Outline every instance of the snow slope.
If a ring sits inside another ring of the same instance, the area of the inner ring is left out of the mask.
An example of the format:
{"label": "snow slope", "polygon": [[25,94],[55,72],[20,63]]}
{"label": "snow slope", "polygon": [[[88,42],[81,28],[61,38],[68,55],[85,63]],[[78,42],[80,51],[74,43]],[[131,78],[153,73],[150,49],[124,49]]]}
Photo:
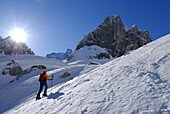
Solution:
{"label": "snow slope", "polygon": [[[25,114],[36,113],[75,114],[111,114],[115,113],[132,114],[159,114],[161,113],[166,114],[170,114],[170,69],[170,34],[169,34],[138,49],[130,53],[113,60],[92,70],[85,72],[77,74],[75,75],[80,75],[71,80],[64,83],[56,83],[54,87],[52,87],[52,93],[48,92],[50,95],[38,101],[35,101],[36,90],[38,87],[31,92],[33,94],[25,94],[26,89],[30,90],[36,87],[37,81],[30,85],[30,81],[32,82],[36,76],[25,80],[20,80],[20,82],[16,82],[0,90],[0,113]],[[7,103],[12,99],[5,98],[4,94],[8,95],[10,90],[16,91],[14,90],[20,89],[20,94],[25,93],[24,100],[19,101],[21,102],[17,102],[15,101],[21,98],[15,97],[14,105],[11,106],[11,104],[3,105]],[[57,69],[49,72],[47,72],[55,75],[56,78],[60,70],[62,73],[62,69]],[[84,69],[79,69],[79,71],[85,71],[84,68],[86,67],[81,67]],[[16,83],[16,88],[10,88],[15,85]],[[70,66],[69,65],[70,69],[76,66]],[[25,83],[25,86],[20,86]]]}
{"label": "snow slope", "polygon": [[[8,63],[12,60],[14,60],[20,64],[22,68],[26,69],[31,67],[33,65],[37,65],[42,64],[46,66],[47,66],[47,74],[48,74],[50,78],[53,73],[54,76],[53,85],[57,85],[58,86],[75,77],[88,72],[95,68],[99,66],[100,65],[75,64],[73,65],[67,65],[58,60],[54,59],[51,59],[43,57],[28,55],[20,55],[16,56],[7,56],[3,58],[0,58],[0,69],[1,71],[5,68],[7,63]],[[17,77],[13,76],[5,75],[0,74],[0,79],[1,77],[0,84],[0,113],[4,112],[28,100],[29,98],[36,97],[36,93],[38,92],[39,87],[39,83],[38,78],[39,80],[39,74],[43,71],[41,70],[35,70],[28,74],[23,75],[19,80],[15,80],[14,82],[10,83],[8,82]],[[61,78],[61,76],[64,72],[68,72],[72,75],[66,78]],[[49,87],[51,87],[51,83],[49,80],[48,83]],[[49,93],[50,91],[52,89],[49,89]]]}
{"label": "snow slope", "polygon": [[[95,62],[101,64],[103,64],[111,60],[112,59],[113,59],[111,55],[109,54],[108,53],[105,48],[101,48],[101,47],[94,45],[90,45],[92,46],[85,46],[80,49],[75,51],[68,57],[69,61],[66,62],[71,64],[73,62],[75,63],[76,62],[80,64],[86,64],[90,62]],[[100,54],[101,53],[105,53],[109,55],[110,57],[110,59],[103,57],[102,59],[98,59],[94,57]]]}
{"label": "snow slope", "polygon": [[[10,55],[0,58],[0,76],[1,80],[0,87],[1,87],[9,83],[11,80],[16,78],[15,76],[3,75],[2,75],[1,71],[2,73],[3,69],[7,67],[7,68],[10,66],[5,66],[10,62],[12,61],[10,60],[15,60],[15,62],[19,63],[19,64],[22,68],[24,70],[29,68],[34,65],[44,65],[49,69],[55,69],[63,66],[67,66],[64,63],[58,60],[52,59],[50,59],[43,57],[31,55],[15,55],[11,56]],[[39,72],[41,72],[40,70]]]}

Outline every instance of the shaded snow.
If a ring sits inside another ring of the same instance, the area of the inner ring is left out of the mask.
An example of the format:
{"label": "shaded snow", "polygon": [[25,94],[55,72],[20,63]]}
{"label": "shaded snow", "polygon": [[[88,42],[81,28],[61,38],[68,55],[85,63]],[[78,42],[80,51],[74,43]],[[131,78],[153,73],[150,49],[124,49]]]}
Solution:
{"label": "shaded snow", "polygon": [[107,62],[111,60],[112,59],[113,59],[111,55],[110,56],[111,59],[104,58],[102,59],[97,59],[93,57],[101,53],[105,53],[109,54],[108,53],[105,48],[101,48],[101,47],[94,45],[90,45],[92,46],[85,46],[81,48],[80,49],[75,51],[75,52],[71,54],[69,58],[70,58],[69,62],[68,60],[67,63],[71,63],[74,62],[74,64],[77,60],[77,63],[86,63],[86,64],[90,62],[95,62],[100,63],[102,64]]}
{"label": "shaded snow", "polygon": [[[98,67],[96,66],[90,66],[83,64],[73,64],[66,67],[62,67],[54,70],[49,71],[48,74],[54,74],[55,78],[54,83],[55,87],[52,87],[52,93],[50,94],[50,87],[49,89],[48,96],[38,101],[35,101],[35,98],[38,87],[37,76],[21,80],[5,87],[0,89],[0,113],[8,111],[4,113],[21,113],[19,114],[39,113],[76,114],[81,114],[85,113],[90,114],[110,114],[117,113],[137,114],[141,113],[154,114],[161,113],[166,114],[170,113],[170,69],[170,34],[146,45],[130,53],[113,60],[105,64]],[[64,83],[59,82],[65,82],[61,80],[67,80],[59,77],[62,72],[68,70],[77,76],[73,79]],[[9,91],[13,91],[14,97],[10,95]],[[21,94],[22,96],[20,102],[17,102]],[[15,89],[19,91],[19,93],[14,93]],[[14,100],[13,102],[9,100]]]}

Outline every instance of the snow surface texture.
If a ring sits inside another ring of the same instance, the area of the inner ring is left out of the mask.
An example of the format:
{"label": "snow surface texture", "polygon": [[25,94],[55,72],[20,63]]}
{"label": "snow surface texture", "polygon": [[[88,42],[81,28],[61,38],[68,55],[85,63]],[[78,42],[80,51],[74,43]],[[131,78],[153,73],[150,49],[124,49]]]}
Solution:
{"label": "snow surface texture", "polygon": [[[84,65],[78,64],[70,66],[67,66],[67,68],[59,68],[48,72],[48,74],[52,74],[55,76],[54,85],[51,89],[52,89],[52,93],[48,92],[48,96],[38,101],[35,101],[35,98],[38,87],[37,76],[32,76],[23,78],[17,82],[15,82],[8,86],[0,89],[0,113],[25,114],[36,113],[71,114],[111,114],[115,113],[132,114],[159,114],[161,113],[166,114],[170,114],[170,69],[170,34],[169,34],[138,49],[130,53],[113,60],[107,63],[96,68],[91,66]],[[69,70],[76,73],[77,77],[65,83],[59,83],[62,79],[58,77],[62,72]]]}

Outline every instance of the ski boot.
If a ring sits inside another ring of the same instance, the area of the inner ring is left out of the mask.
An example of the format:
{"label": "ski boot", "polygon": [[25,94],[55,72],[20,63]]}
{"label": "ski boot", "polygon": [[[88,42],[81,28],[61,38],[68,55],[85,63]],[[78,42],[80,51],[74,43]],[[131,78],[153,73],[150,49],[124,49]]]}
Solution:
{"label": "ski boot", "polygon": [[45,92],[43,95],[44,97],[48,95],[46,94]]}
{"label": "ski boot", "polygon": [[36,100],[40,100],[41,98],[42,97],[38,96],[37,95]]}

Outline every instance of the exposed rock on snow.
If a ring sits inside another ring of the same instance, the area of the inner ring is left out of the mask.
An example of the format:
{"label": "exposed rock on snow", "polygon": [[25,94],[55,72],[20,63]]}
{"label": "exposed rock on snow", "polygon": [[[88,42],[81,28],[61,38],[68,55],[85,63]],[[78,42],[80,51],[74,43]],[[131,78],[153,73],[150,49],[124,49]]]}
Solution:
{"label": "exposed rock on snow", "polygon": [[12,76],[16,76],[21,74],[23,70],[22,69],[20,65],[19,67],[19,64],[13,60],[6,65],[8,67],[4,69],[3,69],[2,73],[3,75],[7,75],[8,74]]}
{"label": "exposed rock on snow", "polygon": [[102,24],[101,24],[94,30],[88,34],[86,35],[81,39],[76,47],[76,50],[78,50],[83,47],[86,46],[96,45],[102,47],[102,48],[106,48],[108,53],[112,55],[112,57],[118,57],[123,55],[129,51],[132,50],[136,49],[152,41],[148,31],[144,31],[138,30],[137,26],[135,25],[129,28],[124,26],[121,20],[120,16],[113,15],[112,17],[107,17]]}
{"label": "exposed rock on snow", "polygon": [[70,73],[66,72],[61,76],[61,78],[65,78],[71,75]]}
{"label": "exposed rock on snow", "polygon": [[10,75],[12,76],[16,76],[21,74],[23,70],[22,70],[21,66],[17,66],[13,67],[10,71]]}
{"label": "exposed rock on snow", "polygon": [[9,66],[13,64],[14,65],[18,65],[18,63],[13,60],[10,60],[12,61],[8,63],[7,66]]}
{"label": "exposed rock on snow", "polygon": [[34,65],[30,67],[32,68],[36,68],[42,70],[43,69],[47,69],[47,67],[43,65]]}
{"label": "exposed rock on snow", "polygon": [[60,60],[63,60],[67,58],[73,51],[70,49],[66,49],[68,50],[64,53],[58,53],[52,52],[54,53],[48,54],[45,56],[48,58],[52,58]]}
{"label": "exposed rock on snow", "polygon": [[47,67],[43,65],[35,65],[31,66],[31,68],[25,69],[22,73],[22,75],[24,75],[36,70],[40,70],[47,69]]}
{"label": "exposed rock on snow", "polygon": [[89,65],[100,65],[97,63],[91,62],[89,63],[87,64]]}
{"label": "exposed rock on snow", "polygon": [[101,59],[110,59],[111,57],[109,56],[111,55],[105,52],[102,52],[100,53],[95,56],[91,56],[88,58],[94,59],[92,58]]}

